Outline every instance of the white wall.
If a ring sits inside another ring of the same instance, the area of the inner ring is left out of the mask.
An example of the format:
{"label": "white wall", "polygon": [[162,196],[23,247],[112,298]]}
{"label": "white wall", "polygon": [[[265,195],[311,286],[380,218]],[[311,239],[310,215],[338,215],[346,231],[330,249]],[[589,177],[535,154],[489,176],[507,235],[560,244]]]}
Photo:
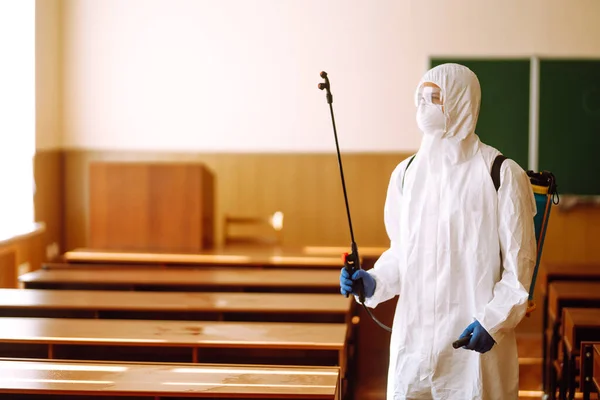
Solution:
{"label": "white wall", "polygon": [[62,86],[60,64],[61,51],[60,24],[60,0],[36,0],[36,7],[36,141],[36,150],[58,149],[61,144],[62,129],[61,122],[62,115],[61,110],[61,92]]}
{"label": "white wall", "polygon": [[326,94],[317,89],[321,69],[330,73],[338,133],[344,151],[410,151],[418,147],[420,138],[414,122],[413,92],[416,84],[427,67],[429,55],[500,56],[546,55],[600,57],[600,2],[596,0],[505,0],[501,2],[474,0],[431,1],[415,0],[254,0],[65,0],[63,4],[64,144],[66,148],[213,151],[335,151]]}

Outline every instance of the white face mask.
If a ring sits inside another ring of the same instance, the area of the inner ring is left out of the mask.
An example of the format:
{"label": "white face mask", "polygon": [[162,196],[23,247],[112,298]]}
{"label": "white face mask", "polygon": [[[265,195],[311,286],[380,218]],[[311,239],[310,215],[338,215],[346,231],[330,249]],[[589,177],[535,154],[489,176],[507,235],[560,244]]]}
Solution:
{"label": "white face mask", "polygon": [[445,118],[441,105],[433,104],[421,103],[418,107],[416,116],[417,124],[420,130],[425,134],[441,137],[444,134],[446,125]]}

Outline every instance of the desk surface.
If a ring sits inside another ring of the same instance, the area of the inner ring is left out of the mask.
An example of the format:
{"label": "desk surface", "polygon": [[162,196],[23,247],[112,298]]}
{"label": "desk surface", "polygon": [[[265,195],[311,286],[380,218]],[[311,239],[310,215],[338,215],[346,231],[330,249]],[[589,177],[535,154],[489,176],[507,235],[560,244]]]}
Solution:
{"label": "desk surface", "polygon": [[560,317],[562,307],[567,303],[571,307],[576,307],[579,305],[589,305],[598,304],[600,307],[600,282],[569,282],[557,281],[549,284],[548,299],[548,312],[550,317],[555,320],[558,317]]}
{"label": "desk surface", "polygon": [[98,283],[120,285],[146,285],[167,286],[171,285],[186,286],[230,286],[253,287],[323,287],[335,289],[339,288],[339,270],[307,270],[297,269],[283,270],[235,268],[208,268],[184,270],[154,269],[110,270],[39,270],[22,275],[19,279],[20,282],[27,283],[35,282],[42,283]]}
{"label": "desk surface", "polygon": [[579,352],[581,340],[592,340],[592,338],[588,338],[581,335],[588,335],[592,332],[596,332],[598,335],[594,340],[600,341],[600,309],[594,308],[563,308],[564,322],[564,331],[563,338],[569,352]]}
{"label": "desk surface", "polygon": [[547,286],[554,281],[559,280],[563,281],[586,280],[600,280],[600,263],[556,263],[544,263],[540,269],[539,284],[542,290],[545,291]]}
{"label": "desk surface", "polygon": [[0,343],[78,344],[143,346],[148,347],[208,347],[231,348],[288,349],[340,350],[344,348],[348,327],[344,324],[289,323],[178,321],[122,320],[72,319],[48,318],[8,318],[0,318]]}
{"label": "desk surface", "polygon": [[77,290],[70,291],[58,290],[14,289],[0,289],[0,309],[51,309],[100,311],[107,310],[130,311],[192,311],[269,313],[280,312],[313,314],[328,313],[344,314],[350,311],[353,299],[334,294],[256,293],[226,293],[166,292],[93,291]]}
{"label": "desk surface", "polygon": [[565,263],[553,262],[551,263],[544,263],[543,265],[545,273],[551,276],[579,276],[588,274],[597,275],[600,273],[600,263]]}
{"label": "desk surface", "polygon": [[210,398],[218,397],[254,398],[260,395],[281,399],[334,399],[339,389],[339,369],[323,367],[314,368],[219,365],[198,365],[130,363],[5,360],[0,359],[0,393],[29,393],[34,394],[73,393],[90,396],[110,395],[167,396]]}
{"label": "desk surface", "polygon": [[135,252],[131,251],[121,251],[89,249],[75,249],[64,254],[65,261],[72,263],[121,263],[167,265],[197,265],[220,266],[250,266],[273,267],[326,268],[342,269],[343,265],[342,257],[343,251],[337,254],[317,255],[312,255],[296,250],[281,250],[281,251],[261,249],[229,250],[215,250],[198,253]]}
{"label": "desk surface", "polygon": [[[302,252],[308,255],[336,256],[337,256],[350,251],[350,249],[346,247],[336,246],[307,246],[302,248]],[[372,247],[362,246],[358,248],[359,256],[364,257],[378,258],[384,252],[389,248],[387,247]]]}

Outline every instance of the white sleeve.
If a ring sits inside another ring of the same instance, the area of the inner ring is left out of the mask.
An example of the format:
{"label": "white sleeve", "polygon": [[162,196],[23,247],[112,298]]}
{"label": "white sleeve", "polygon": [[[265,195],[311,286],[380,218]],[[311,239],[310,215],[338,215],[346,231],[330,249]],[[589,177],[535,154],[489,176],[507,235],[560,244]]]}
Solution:
{"label": "white sleeve", "polygon": [[365,305],[372,308],[376,307],[378,304],[386,301],[399,294],[399,265],[397,243],[399,233],[400,213],[401,185],[408,160],[405,160],[396,167],[391,176],[388,187],[384,209],[384,219],[386,231],[390,242],[390,246],[379,258],[375,263],[373,268],[367,271],[375,280],[376,284],[374,295],[365,300]]}
{"label": "white sleeve", "polygon": [[524,316],[526,312],[530,285],[537,252],[535,235],[534,218],[536,211],[535,199],[528,176],[516,162],[507,159],[502,166],[501,177],[501,185],[498,191],[498,229],[502,261],[502,271],[501,280],[494,286],[492,299],[486,306],[481,315],[475,317],[497,343],[501,338],[503,331],[514,329]]}

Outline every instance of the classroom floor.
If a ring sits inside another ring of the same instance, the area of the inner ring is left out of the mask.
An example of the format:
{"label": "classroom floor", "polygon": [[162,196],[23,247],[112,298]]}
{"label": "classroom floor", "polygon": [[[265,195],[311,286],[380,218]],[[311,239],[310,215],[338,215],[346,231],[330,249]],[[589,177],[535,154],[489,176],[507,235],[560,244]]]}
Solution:
{"label": "classroom floor", "polygon": [[[518,335],[520,378],[519,386],[521,395],[518,400],[523,400],[540,399],[542,394],[541,390],[542,376],[542,352],[541,335]],[[357,394],[356,399],[367,400],[385,400],[385,379],[381,381],[362,385]]]}

